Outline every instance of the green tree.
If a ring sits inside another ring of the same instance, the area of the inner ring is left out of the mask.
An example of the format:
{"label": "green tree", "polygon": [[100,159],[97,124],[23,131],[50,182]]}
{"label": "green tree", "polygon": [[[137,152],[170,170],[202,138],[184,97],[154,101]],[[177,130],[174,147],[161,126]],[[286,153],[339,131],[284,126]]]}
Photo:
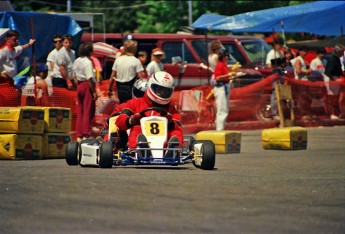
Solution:
{"label": "green tree", "polygon": [[[173,1],[161,0],[160,1],[148,0],[106,1],[81,1],[71,0],[71,6],[72,12],[82,12],[103,13],[105,17],[106,33],[131,32],[170,33],[175,33],[183,26],[188,26],[188,0],[177,0]],[[192,0],[192,19],[194,21],[204,13],[211,13],[230,16],[242,13],[275,7],[279,7],[298,4],[312,1],[252,1],[245,0],[227,1],[200,1]],[[13,6],[16,11],[42,11],[67,12],[67,1],[55,0],[44,1],[34,0],[26,1],[13,1]],[[101,20],[95,20],[95,31],[100,33],[103,28]]]}

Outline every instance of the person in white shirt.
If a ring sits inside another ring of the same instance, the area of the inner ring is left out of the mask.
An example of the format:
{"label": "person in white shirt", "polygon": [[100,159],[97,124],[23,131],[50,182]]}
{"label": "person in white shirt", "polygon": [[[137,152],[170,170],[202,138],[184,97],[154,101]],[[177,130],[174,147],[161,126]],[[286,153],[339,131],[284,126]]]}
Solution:
{"label": "person in white shirt", "polygon": [[[283,64],[284,60],[284,55],[282,51],[281,50],[284,44],[284,40],[282,38],[278,37],[279,38],[275,38],[273,42],[273,46],[272,50],[269,51],[266,57],[266,66],[268,69],[272,69],[274,70],[278,69],[281,64],[277,64],[280,59]],[[275,82],[272,85],[271,104],[271,108],[272,118],[275,120],[279,120],[278,112],[277,108],[276,99],[276,95],[274,86]],[[272,61],[274,61],[273,65]]]}
{"label": "person in white shirt", "polygon": [[93,51],[93,42],[85,42],[80,45],[78,50],[79,58],[76,59],[73,65],[73,71],[75,76],[78,81],[77,89],[78,111],[77,118],[76,135],[79,141],[83,139],[89,138],[92,132],[92,125],[91,123],[95,115],[95,102],[97,99],[96,88],[96,79],[93,64],[91,60],[91,56]]}
{"label": "person in white shirt", "polygon": [[324,56],[326,52],[324,48],[322,48],[317,50],[317,55],[311,62],[310,67],[312,71],[317,71],[323,74],[325,73],[325,69],[327,62],[327,61],[324,57]]}
{"label": "person in white shirt", "polygon": [[275,38],[273,42],[273,47],[268,53],[266,57],[266,67],[268,68],[275,69],[279,68],[274,64],[272,64],[272,60],[276,60],[283,59],[284,57],[284,55],[282,51],[281,51],[284,44],[284,40],[282,38],[278,37],[279,38]]}
{"label": "person in white shirt", "polygon": [[221,41],[217,40],[210,42],[210,48],[211,52],[208,56],[209,69],[210,69],[213,73],[218,62],[218,55],[219,51],[223,48]]}
{"label": "person in white shirt", "polygon": [[299,49],[298,54],[298,55],[295,60],[294,65],[293,64],[294,68],[295,79],[299,80],[303,80],[307,81],[308,80],[308,76],[311,72],[311,68],[307,68],[307,64],[304,58],[306,56],[307,52],[307,48],[303,46],[303,47]]}
{"label": "person in white shirt", "polygon": [[28,48],[32,46],[35,42],[35,39],[31,39],[30,38],[29,43],[22,45],[18,45],[19,36],[20,36],[19,32],[18,32],[14,30],[9,30],[6,34],[6,43],[1,47],[0,52],[0,83],[8,83],[12,86],[14,87],[14,82],[13,78],[17,75],[18,71],[17,70],[17,61],[18,57],[22,54],[23,50]]}
{"label": "person in white shirt", "polygon": [[113,65],[111,74],[110,79],[108,91],[108,96],[111,96],[113,92],[113,85],[116,80],[117,92],[120,104],[132,99],[131,90],[132,92],[132,87],[135,82],[138,78],[143,78],[144,75],[143,70],[143,66],[139,59],[135,57],[137,49],[137,41],[131,40],[126,40],[124,43],[124,50],[122,55],[116,59]]}
{"label": "person in white shirt", "polygon": [[[59,50],[63,47],[62,40],[62,35],[58,34],[56,34],[53,39],[54,47],[55,47],[48,55],[46,64],[48,68],[48,75],[46,79],[46,82],[49,78],[50,80],[51,83],[54,76],[54,72],[53,72],[55,67],[57,54]],[[57,69],[55,69],[55,73],[56,71],[57,73],[56,77],[62,76],[61,75],[59,70],[57,66]]]}
{"label": "person in white shirt", "polygon": [[47,73],[48,75],[48,69],[46,65],[44,64],[39,64],[36,69],[37,73],[36,77],[32,76],[29,78],[25,86],[22,90],[22,96],[26,96],[26,101],[25,105],[30,106],[34,106],[38,105],[43,106],[48,106],[49,104],[48,96],[51,96],[52,90],[50,89],[52,89],[50,85],[46,83]]}
{"label": "person in white shirt", "polygon": [[[56,59],[56,66],[54,66],[54,77],[52,82],[53,86],[66,88],[71,89],[78,84],[75,83],[77,83],[73,75],[73,64],[75,60],[75,52],[72,48],[72,36],[70,35],[65,35],[62,37],[63,47],[58,51]],[[56,75],[59,73],[58,68],[60,72],[60,75]]]}
{"label": "person in white shirt", "polygon": [[155,48],[152,52],[151,56],[151,60],[149,64],[147,65],[146,69],[148,77],[149,77],[153,74],[159,71],[164,71],[164,67],[162,62],[161,61],[163,58],[164,60],[164,52],[159,48]]}

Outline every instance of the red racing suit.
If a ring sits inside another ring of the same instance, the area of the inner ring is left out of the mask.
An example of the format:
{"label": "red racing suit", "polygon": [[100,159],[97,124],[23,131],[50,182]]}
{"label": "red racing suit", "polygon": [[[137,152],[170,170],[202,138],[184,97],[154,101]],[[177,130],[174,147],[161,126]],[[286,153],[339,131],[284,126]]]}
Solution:
{"label": "red racing suit", "polygon": [[[125,103],[121,104],[122,110],[115,123],[119,130],[124,130],[131,129],[129,136],[128,142],[130,148],[135,148],[137,144],[137,135],[141,133],[141,129],[140,125],[132,126],[129,122],[130,116],[150,107],[159,107],[168,111],[172,116],[172,122],[168,124],[168,140],[173,136],[178,137],[180,146],[182,145],[184,137],[182,128],[180,120],[182,119],[180,115],[172,104],[162,105],[157,104],[151,101],[146,92],[142,98],[136,98],[129,100]],[[152,110],[145,113],[148,116],[160,116],[159,112]]]}

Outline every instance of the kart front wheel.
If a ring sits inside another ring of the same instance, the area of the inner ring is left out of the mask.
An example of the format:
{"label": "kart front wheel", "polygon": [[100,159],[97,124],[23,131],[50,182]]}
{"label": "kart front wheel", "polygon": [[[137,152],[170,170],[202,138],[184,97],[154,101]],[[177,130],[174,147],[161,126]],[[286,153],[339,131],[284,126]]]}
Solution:
{"label": "kart front wheel", "polygon": [[67,164],[71,166],[74,165],[78,165],[79,163],[78,156],[78,152],[79,144],[80,143],[71,141],[67,144],[66,151],[66,160]]}
{"label": "kart front wheel", "polygon": [[184,140],[187,140],[189,143],[188,147],[189,151],[192,151],[193,149],[193,147],[195,140],[196,139],[192,136],[184,136]]}
{"label": "kart front wheel", "polygon": [[[194,166],[195,166],[204,170],[210,170],[214,169],[215,163],[215,157],[216,153],[215,150],[215,146],[213,142],[209,140],[198,140],[200,141],[195,141],[194,146],[194,151],[198,151],[201,158],[197,159],[193,161]],[[200,144],[201,142],[201,147],[197,149],[195,147],[196,144]]]}
{"label": "kart front wheel", "polygon": [[110,142],[105,142],[100,145],[99,166],[102,168],[111,168],[113,164],[113,144]]}

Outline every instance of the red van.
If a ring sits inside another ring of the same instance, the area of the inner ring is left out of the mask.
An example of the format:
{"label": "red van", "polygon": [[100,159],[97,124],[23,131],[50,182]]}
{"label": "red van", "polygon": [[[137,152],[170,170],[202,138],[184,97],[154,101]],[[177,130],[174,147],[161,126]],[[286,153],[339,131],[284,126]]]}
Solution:
{"label": "red van", "polygon": [[[137,33],[126,35],[115,33],[109,33],[105,34],[99,33],[92,34],[88,33],[84,33],[81,40],[82,41],[105,42],[119,49],[122,44],[123,40],[129,37],[138,42],[138,51],[145,50],[148,55],[148,60],[150,60],[151,51],[157,47],[161,48],[165,53],[165,58],[162,62],[166,71],[170,73],[173,77],[177,78],[176,88],[179,90],[195,87],[202,85],[209,84],[209,80],[212,74],[207,68],[209,49],[209,43],[214,40],[220,40],[230,53],[229,65],[234,64],[238,61],[241,65],[241,72],[247,74],[239,78],[235,79],[234,83],[235,87],[241,87],[258,81],[264,78],[262,70],[265,65],[266,54],[270,50],[270,46],[263,40],[255,37],[239,36],[226,36],[202,35],[180,34],[165,34]],[[103,74],[104,80],[109,78],[113,61],[109,60],[105,63],[105,73]],[[173,58],[179,58],[184,62],[186,66],[184,70],[183,76],[181,76],[181,67],[172,62]]]}

